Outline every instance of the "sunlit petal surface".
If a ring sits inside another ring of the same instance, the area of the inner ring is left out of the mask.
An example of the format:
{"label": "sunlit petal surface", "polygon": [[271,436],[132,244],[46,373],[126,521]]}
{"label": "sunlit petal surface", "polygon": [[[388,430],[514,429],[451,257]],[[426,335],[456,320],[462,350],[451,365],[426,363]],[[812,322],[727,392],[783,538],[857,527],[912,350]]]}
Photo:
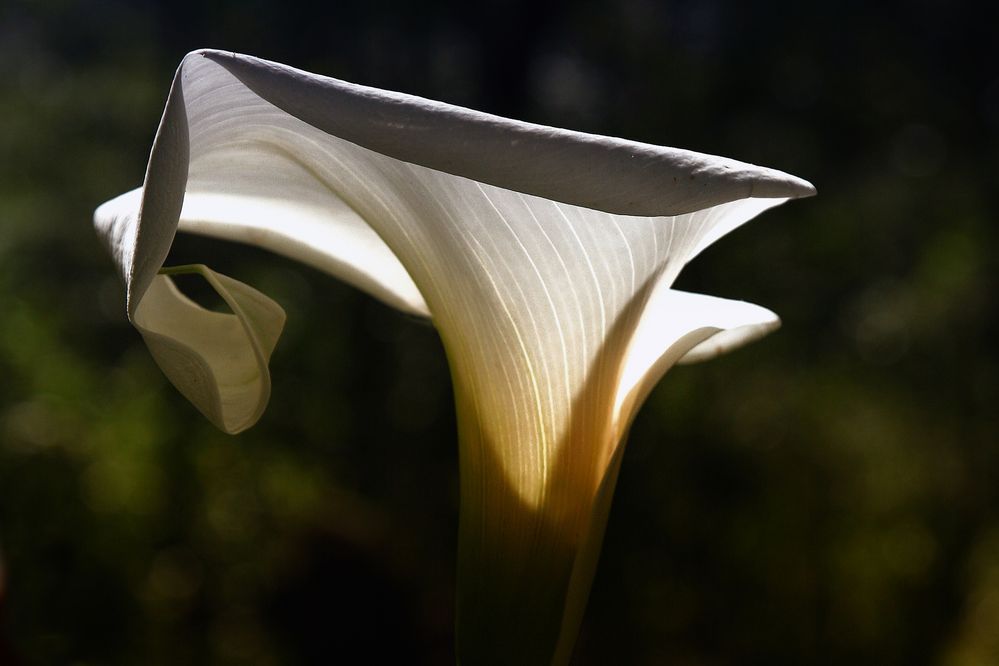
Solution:
{"label": "sunlit petal surface", "polygon": [[[809,184],[786,174],[712,156],[530,125],[404,95],[369,89],[236,54],[205,51],[188,55],[178,72],[150,160],[144,187],[101,207],[96,220],[128,284],[129,312],[168,375],[214,421],[230,431],[248,427],[262,410],[261,391],[246,389],[253,365],[230,362],[221,373],[208,363],[198,371],[227,405],[231,423],[170,369],[175,341],[201,359],[213,356],[209,327],[185,334],[186,316],[210,317],[155,280],[177,228],[258,245],[328,271],[402,310],[431,317],[443,341],[451,365],[459,416],[462,487],[459,569],[458,657],[466,663],[564,663],[568,659],[591,580],[628,423],[654,383],[674,362],[706,359],[775,329],[774,314],[757,306],[673,291],[669,287],[684,264],[714,240],[768,208],[814,191]],[[247,329],[220,323],[218,335],[253,337]],[[252,344],[245,348],[257,364],[268,356]],[[177,316],[155,317],[153,308],[175,308]]]}

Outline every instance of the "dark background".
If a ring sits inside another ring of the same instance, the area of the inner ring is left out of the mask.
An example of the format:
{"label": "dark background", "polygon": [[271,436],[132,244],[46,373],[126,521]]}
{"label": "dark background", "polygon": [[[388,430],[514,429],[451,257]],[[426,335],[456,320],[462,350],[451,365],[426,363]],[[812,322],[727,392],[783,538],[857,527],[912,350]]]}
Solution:
{"label": "dark background", "polygon": [[260,251],[196,238],[178,238],[170,263],[201,260],[274,296],[289,311],[288,329],[273,358],[273,401],[258,427],[234,439],[216,431],[166,382],[123,315],[122,288],[89,223],[95,205],[139,183],[173,70],[189,49],[215,47],[249,53],[351,81],[414,93],[527,120],[715,153],[792,172],[817,184],[819,197],[787,204],[726,238],[687,269],[678,287],[768,305],[784,318],[781,332],[724,359],[671,371],[646,403],[633,429],[575,664],[938,664],[949,666],[999,665],[999,373],[996,252],[999,127],[999,21],[975,5],[950,2],[784,2],[605,0],[555,4],[351,1],[293,5],[275,1],[89,2],[3,0],[0,4],[0,550],[0,664],[451,664],[457,487],[454,417],[447,369],[436,333],[323,275]]}

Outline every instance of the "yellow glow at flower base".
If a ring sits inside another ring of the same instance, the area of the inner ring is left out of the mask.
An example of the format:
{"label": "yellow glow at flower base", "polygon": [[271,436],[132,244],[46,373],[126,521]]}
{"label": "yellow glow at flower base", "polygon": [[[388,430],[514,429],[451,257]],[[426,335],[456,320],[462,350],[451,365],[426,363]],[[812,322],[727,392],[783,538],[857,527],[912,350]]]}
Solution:
{"label": "yellow glow at flower base", "polygon": [[325,270],[405,312],[429,317],[441,334],[455,385],[460,436],[461,498],[457,645],[459,662],[470,664],[565,664],[571,653],[597,560],[627,429],[645,396],[671,365],[708,359],[776,329],[778,317],[757,306],[670,289],[681,268],[716,239],[772,206],[815,193],[811,185],[788,174],[710,155],[523,123],[429,100],[350,84],[248,56],[206,49],[187,56],[176,73],[142,186],[99,207],[94,220],[127,284],[127,311],[166,374],[218,427],[236,433],[260,417],[269,394],[268,359],[284,321],[279,306],[251,288],[203,269],[234,311],[232,315],[213,314],[183,300],[159,272],[177,230],[251,243]]}
{"label": "yellow glow at flower base", "polygon": [[[609,409],[599,407],[611,404],[606,394],[614,385],[597,377],[580,392],[573,419],[545,462],[544,476],[531,478],[541,492],[527,493],[511,484],[522,477],[509,474],[500,458],[504,451],[484,435],[485,430],[474,419],[477,411],[459,381],[456,387],[459,418],[461,495],[458,572],[457,629],[459,662],[466,664],[567,664],[578,631],[597,560],[623,449],[625,433],[616,429]],[[524,448],[537,448],[522,442]]]}

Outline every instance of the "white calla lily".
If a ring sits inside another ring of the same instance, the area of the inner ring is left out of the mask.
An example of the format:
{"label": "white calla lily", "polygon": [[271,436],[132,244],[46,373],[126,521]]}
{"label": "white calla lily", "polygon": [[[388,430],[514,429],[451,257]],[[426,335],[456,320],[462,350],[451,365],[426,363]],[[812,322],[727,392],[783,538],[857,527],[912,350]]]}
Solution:
{"label": "white calla lily", "polygon": [[218,426],[232,433],[250,426],[260,416],[269,394],[267,362],[285,317],[276,304],[245,285],[198,267],[228,303],[234,314],[208,313],[179,294],[161,270],[177,229],[254,244],[323,269],[404,311],[429,317],[440,332],[452,371],[459,417],[461,485],[458,621],[458,658],[466,664],[567,663],[589,589],[628,426],[647,393],[673,363],[707,359],[776,328],[778,317],[758,306],[672,290],[670,286],[683,265],[714,240],[773,205],[815,193],[811,185],[790,175],[718,157],[518,122],[419,98],[358,86],[243,55],[206,50],[188,54],[178,70],[150,157],[144,186],[100,206],[94,218],[126,280],[128,313],[171,381]]}

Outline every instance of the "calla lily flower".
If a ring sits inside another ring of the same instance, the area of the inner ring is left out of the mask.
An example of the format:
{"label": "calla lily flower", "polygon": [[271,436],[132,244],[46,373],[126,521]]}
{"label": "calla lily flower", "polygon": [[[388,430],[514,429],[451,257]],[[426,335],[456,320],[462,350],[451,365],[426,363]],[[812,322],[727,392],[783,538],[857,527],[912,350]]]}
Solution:
{"label": "calla lily flower", "polygon": [[[671,286],[682,266],[720,237],[756,215],[791,198],[814,195],[812,185],[788,174],[719,157],[520,122],[399,93],[367,88],[232,52],[204,50],[189,54],[177,70],[141,186],[97,208],[95,222],[125,279],[128,315],[166,375],[215,425],[232,434],[251,426],[264,411],[270,390],[268,360],[285,320],[282,308],[257,290],[202,266],[162,269],[177,230],[253,244],[329,272],[404,312],[429,318],[438,329],[451,368],[459,420],[460,496],[457,656],[465,664],[565,664],[570,656],[591,583],[628,428],[645,396],[671,365],[708,359],[763,335],[780,325],[774,313],[755,305],[673,290]],[[185,297],[170,280],[174,272],[198,272],[221,294],[232,314],[207,311]]]}

